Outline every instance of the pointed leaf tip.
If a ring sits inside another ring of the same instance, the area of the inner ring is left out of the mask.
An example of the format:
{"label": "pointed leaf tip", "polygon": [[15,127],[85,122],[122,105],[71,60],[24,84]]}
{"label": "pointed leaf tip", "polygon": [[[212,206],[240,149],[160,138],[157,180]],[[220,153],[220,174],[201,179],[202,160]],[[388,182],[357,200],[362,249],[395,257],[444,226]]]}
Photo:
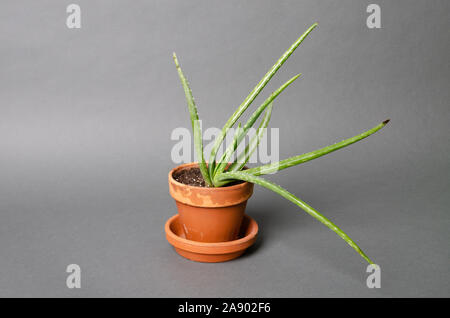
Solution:
{"label": "pointed leaf tip", "polygon": [[178,68],[179,64],[179,63],[175,52],[173,52],[173,56],[172,56],[175,63]]}
{"label": "pointed leaf tip", "polygon": [[390,122],[390,119],[386,119],[388,120],[383,121],[384,126],[385,125]]}

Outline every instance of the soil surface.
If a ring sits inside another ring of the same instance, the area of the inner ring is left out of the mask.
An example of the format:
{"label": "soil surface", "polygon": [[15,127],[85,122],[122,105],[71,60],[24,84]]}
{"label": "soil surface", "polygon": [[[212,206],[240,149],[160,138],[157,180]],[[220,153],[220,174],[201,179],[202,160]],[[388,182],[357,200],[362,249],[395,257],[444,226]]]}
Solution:
{"label": "soil surface", "polygon": [[[197,167],[192,167],[194,168],[189,168],[183,169],[174,173],[173,174],[173,178],[177,181],[179,182],[190,186],[207,187],[199,168]],[[238,184],[244,182],[242,181],[238,180],[230,183],[224,186],[230,186]]]}

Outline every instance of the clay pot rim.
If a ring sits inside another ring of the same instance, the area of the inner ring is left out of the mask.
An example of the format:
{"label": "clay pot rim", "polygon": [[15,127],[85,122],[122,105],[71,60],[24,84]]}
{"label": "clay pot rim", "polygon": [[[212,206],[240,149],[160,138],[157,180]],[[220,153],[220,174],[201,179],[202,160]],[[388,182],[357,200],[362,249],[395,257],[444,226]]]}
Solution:
{"label": "clay pot rim", "polygon": [[186,168],[194,166],[198,166],[198,162],[190,162],[192,163],[188,163],[182,164],[176,167],[171,170],[170,171],[168,175],[169,179],[169,182],[171,182],[181,187],[195,189],[204,189],[208,191],[213,191],[217,192],[222,191],[230,191],[239,189],[245,187],[250,183],[246,181],[245,181],[238,184],[232,186],[218,187],[203,187],[187,185],[183,183],[176,181],[173,177],[173,173],[176,171]]}
{"label": "clay pot rim", "polygon": [[166,237],[170,244],[177,248],[188,251],[200,254],[226,254],[244,250],[253,244],[258,233],[258,224],[254,219],[247,215],[243,215],[248,221],[251,228],[251,232],[239,239],[225,242],[200,242],[186,239],[175,234],[171,228],[172,223],[178,219],[180,215],[176,214],[167,220],[165,227]]}

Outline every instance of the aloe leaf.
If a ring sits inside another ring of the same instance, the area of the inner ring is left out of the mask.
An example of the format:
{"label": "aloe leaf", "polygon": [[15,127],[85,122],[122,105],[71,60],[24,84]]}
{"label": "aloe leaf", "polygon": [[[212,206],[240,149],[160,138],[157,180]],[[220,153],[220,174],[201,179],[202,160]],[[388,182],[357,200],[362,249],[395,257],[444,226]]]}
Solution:
{"label": "aloe leaf", "polygon": [[211,178],[210,178],[207,166],[204,158],[203,149],[203,145],[201,128],[197,109],[189,84],[180,67],[177,57],[175,53],[173,53],[173,58],[184,90],[187,102],[191,120],[192,127],[194,134],[194,144],[197,155],[199,162],[199,168],[203,177],[205,181],[208,186],[212,186]]}
{"label": "aloe leaf", "polygon": [[[272,108],[272,104],[270,104],[265,113],[265,115],[256,133],[252,138],[249,143],[244,150],[235,161],[227,170],[227,172],[232,172],[241,170],[245,165],[248,161],[251,156],[256,149],[258,145],[260,140],[264,134],[270,120]],[[233,179],[226,180],[216,181],[217,186],[221,187],[233,181]]]}
{"label": "aloe leaf", "polygon": [[357,142],[371,135],[379,130],[385,126],[389,122],[389,118],[378,125],[367,131],[356,136],[346,139],[342,141],[326,147],[310,152],[300,155],[288,158],[275,163],[265,165],[249,169],[244,172],[257,176],[274,173],[274,172],[288,168],[317,158]]}
{"label": "aloe leaf", "polygon": [[242,171],[237,171],[235,172],[226,172],[221,174],[216,177],[219,180],[234,179],[241,180],[253,183],[258,184],[280,195],[288,200],[292,202],[301,208],[307,213],[322,223],[338,235],[345,241],[363,257],[369,264],[374,264],[370,259],[351,238],[338,227],[328,219],[319,212],[303,201],[286,190],[280,186],[263,178],[254,176]]}
{"label": "aloe leaf", "polygon": [[246,147],[244,151],[240,154],[235,162],[231,165],[227,171],[238,171],[242,169],[248,161],[249,159],[256,149],[261,139],[265,132],[271,117],[272,107],[272,102],[267,108],[264,117],[259,126],[256,133],[252,138],[249,143]]}
{"label": "aloe leaf", "polygon": [[255,111],[250,117],[246,123],[241,133],[238,137],[236,146],[232,144],[228,146],[225,152],[219,161],[218,165],[215,169],[213,175],[211,175],[211,178],[214,178],[214,175],[218,174],[223,172],[228,163],[228,161],[231,156],[236,149],[237,145],[240,143],[247,133],[248,131],[254,124],[259,117],[264,111],[274,100],[283,91],[302,74],[298,74],[292,78],[285,83],[279,88],[270,95]]}
{"label": "aloe leaf", "polygon": [[219,167],[223,165],[224,165],[224,169],[225,168],[232,155],[236,149],[240,141],[240,139],[243,133],[243,130],[241,126],[241,123],[239,123],[234,135],[232,142],[226,150],[224,154],[223,154],[221,158]]}
{"label": "aloe leaf", "polygon": [[224,126],[220,134],[216,140],[210,154],[209,174],[212,176],[215,169],[216,156],[217,152],[227,133],[229,128],[231,128],[258,95],[265,86],[278,70],[307,36],[317,25],[317,23],[315,23],[302,34],[291,46],[278,60],[264,76],[242,103],[238,108],[228,120]]}

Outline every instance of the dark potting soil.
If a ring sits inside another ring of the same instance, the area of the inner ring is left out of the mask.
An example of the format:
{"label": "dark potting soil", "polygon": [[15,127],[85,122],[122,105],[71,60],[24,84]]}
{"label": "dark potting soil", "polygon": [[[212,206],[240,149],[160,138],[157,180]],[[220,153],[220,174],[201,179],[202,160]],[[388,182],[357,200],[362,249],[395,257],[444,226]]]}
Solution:
{"label": "dark potting soil", "polygon": [[[183,169],[174,173],[173,176],[174,179],[179,182],[187,185],[194,186],[203,187],[207,187],[199,168],[197,167],[192,167],[194,168],[189,168]],[[244,182],[242,181],[238,180],[225,185],[226,186],[230,186],[238,184]]]}

